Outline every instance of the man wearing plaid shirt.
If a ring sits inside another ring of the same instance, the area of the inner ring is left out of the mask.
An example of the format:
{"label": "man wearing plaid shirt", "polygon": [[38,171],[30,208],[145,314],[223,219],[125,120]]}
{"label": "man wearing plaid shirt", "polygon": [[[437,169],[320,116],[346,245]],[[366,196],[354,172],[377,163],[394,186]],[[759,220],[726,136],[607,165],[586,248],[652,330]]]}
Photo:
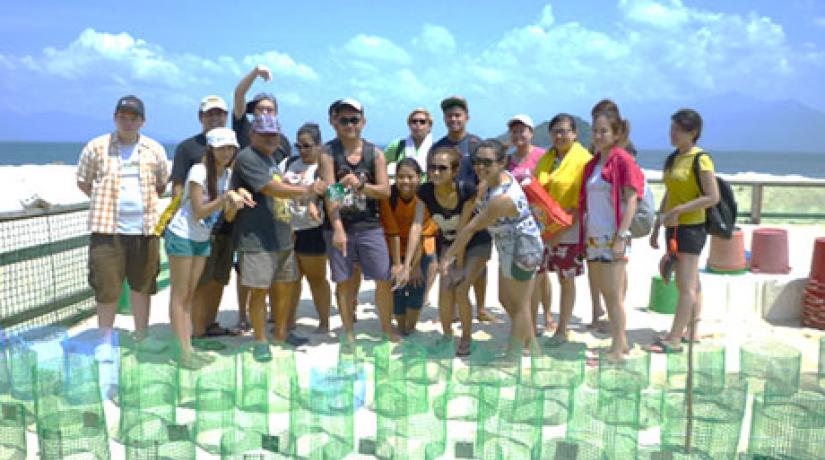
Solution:
{"label": "man wearing plaid shirt", "polygon": [[145,120],[144,105],[140,99],[132,95],[119,98],[114,112],[115,132],[97,137],[85,146],[80,156],[77,169],[77,186],[90,198],[89,227],[91,233],[89,256],[89,283],[95,293],[99,328],[112,329],[124,278],[128,281],[131,290],[130,301],[138,337],[144,337],[149,315],[150,297],[156,290],[155,280],[159,270],[159,238],[152,233],[159,216],[159,198],[167,184],[169,169],[165,149],[157,142],[139,133]]}

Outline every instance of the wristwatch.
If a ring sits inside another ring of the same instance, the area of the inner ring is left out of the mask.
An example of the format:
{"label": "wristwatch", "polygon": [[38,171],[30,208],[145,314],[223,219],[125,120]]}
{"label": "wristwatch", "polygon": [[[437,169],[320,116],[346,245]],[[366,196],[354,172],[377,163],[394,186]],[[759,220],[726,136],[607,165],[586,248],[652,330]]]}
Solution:
{"label": "wristwatch", "polygon": [[616,234],[617,238],[621,240],[629,241],[630,240],[632,236],[630,230],[625,230]]}

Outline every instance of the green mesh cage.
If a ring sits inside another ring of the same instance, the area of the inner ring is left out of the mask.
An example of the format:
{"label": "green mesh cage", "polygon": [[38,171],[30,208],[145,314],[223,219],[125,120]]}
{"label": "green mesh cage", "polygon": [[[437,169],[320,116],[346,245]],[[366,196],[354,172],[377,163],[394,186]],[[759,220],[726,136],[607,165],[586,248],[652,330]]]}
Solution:
{"label": "green mesh cage", "polygon": [[801,391],[789,397],[772,399],[764,402],[755,399],[753,409],[748,451],[752,455],[760,455],[767,458],[808,459],[821,458],[825,453],[825,394],[808,391]]}
{"label": "green mesh cage", "polygon": [[819,345],[819,350],[818,373],[818,383],[820,387],[825,388],[825,336],[820,338]]}
{"label": "green mesh cage", "polygon": [[302,388],[296,381],[291,385],[292,393],[292,406],[290,411],[288,452],[292,455],[313,459],[342,458],[354,450],[353,418],[354,414],[354,389],[357,374],[351,371],[352,362],[345,362],[334,368],[321,370],[313,370],[315,376],[310,381],[309,388]]}
{"label": "green mesh cage", "polygon": [[8,355],[8,341],[2,331],[0,331],[0,395],[7,395],[11,390],[11,384],[12,384],[9,360]]}
{"label": "green mesh cage", "polygon": [[778,395],[791,395],[799,389],[800,377],[801,355],[799,350],[791,346],[776,341],[754,341],[743,344],[740,349],[740,378],[747,381],[750,388],[756,392],[774,393]]}
{"label": "green mesh cage", "polygon": [[436,418],[428,399],[430,387],[438,384],[450,372],[440,363],[430,366],[427,362],[428,349],[420,343],[406,343],[399,346],[386,342],[374,348],[374,399],[377,422],[376,442],[379,456],[398,459],[427,458],[443,453],[446,445],[446,420]]}
{"label": "green mesh cage", "polygon": [[531,358],[531,366],[529,378],[522,383],[543,390],[543,416],[544,424],[552,426],[561,425],[567,422],[573,402],[571,389],[576,389],[585,379],[585,364],[586,344],[574,342],[568,342],[558,346],[552,347],[542,346],[542,352],[533,354]]}
{"label": "green mesh cage", "polygon": [[251,430],[234,429],[224,433],[221,439],[220,458],[224,460],[277,460],[289,458],[286,454],[279,452],[285,446],[281,443],[281,439]]}
{"label": "green mesh cage", "polygon": [[611,362],[607,357],[606,353],[602,352],[599,354],[598,367],[598,378],[597,383],[599,389],[603,388],[607,390],[616,390],[639,391],[648,387],[650,380],[650,354],[634,348],[621,362]]}
{"label": "green mesh cage", "polygon": [[[741,425],[747,398],[747,387],[730,387],[714,394],[694,394],[693,399],[693,421],[691,435],[691,454],[708,456],[712,458],[735,458],[739,441]],[[665,420],[661,432],[661,446],[664,451],[684,452],[687,429],[687,399],[684,392],[672,391],[665,394]]]}
{"label": "green mesh cage", "polygon": [[473,342],[470,358],[466,362],[461,362],[459,367],[455,368],[445,394],[436,397],[433,401],[434,410],[437,417],[448,420],[476,422],[481,414],[492,414],[498,406],[499,391],[501,387],[514,386],[519,379],[521,370],[520,359],[515,360],[505,354],[496,353],[492,348]]}
{"label": "green mesh cage", "polygon": [[26,432],[26,420],[25,407],[19,403],[6,402],[0,404],[0,458],[12,460],[25,459],[27,455]]}
{"label": "green mesh cage", "polygon": [[498,405],[491,413],[484,413],[490,406],[482,406],[477,426],[475,455],[481,458],[500,459],[523,458],[531,458],[540,448],[543,423],[543,390],[532,386],[518,384],[514,386],[501,389]]}
{"label": "green mesh cage", "polygon": [[[588,386],[582,386],[575,390],[574,408],[567,427],[565,443],[562,453],[572,451],[574,444],[579,459],[630,459],[636,456],[638,440],[640,404],[641,399],[639,390],[625,389],[614,390],[606,388],[593,389]],[[558,456],[558,445],[556,451]]]}
{"label": "green mesh cage", "polygon": [[[725,363],[725,347],[721,345],[712,343],[694,344],[693,353],[693,391],[697,393],[714,393],[724,389],[726,376]],[[667,354],[667,384],[670,389],[677,390],[684,390],[687,381],[688,361],[688,351],[686,346],[681,352]]]}
{"label": "green mesh cage", "polygon": [[177,425],[157,416],[148,415],[141,418],[139,422],[130,426],[124,433],[123,443],[125,447],[126,460],[147,460],[154,459],[177,460],[188,460],[196,458],[196,451],[191,432],[190,427],[186,425]]}
{"label": "green mesh cage", "polygon": [[[34,371],[34,404],[41,459],[61,459],[74,456],[86,458],[105,459],[110,458],[106,424],[97,381],[76,387],[66,386],[65,364],[62,358],[54,358],[43,362],[39,362]],[[94,358],[90,357],[88,365],[96,367]],[[91,376],[97,372],[89,372]]]}
{"label": "green mesh cage", "polygon": [[213,362],[200,370],[196,385],[194,436],[197,444],[209,453],[215,454],[219,453],[221,436],[234,427],[237,386],[237,373],[234,356],[221,356]]}
{"label": "green mesh cage", "polygon": [[159,418],[173,425],[176,421],[177,367],[169,344],[159,353],[150,351],[128,340],[121,345],[120,364],[120,377],[118,398],[120,409],[117,424],[109,423],[110,434],[117,439],[124,440],[127,431],[131,430],[133,426]]}
{"label": "green mesh cage", "polygon": [[269,413],[275,409],[279,409],[283,413],[283,407],[277,407],[270,408],[271,402],[275,402],[274,394],[270,389],[272,380],[277,378],[282,380],[290,378],[294,373],[294,368],[284,368],[273,366],[273,362],[280,365],[281,359],[279,355],[270,361],[260,362],[254,359],[251,350],[254,345],[250,343],[248,346],[242,347],[236,357],[237,368],[240,369],[241,378],[237,391],[237,411],[235,417],[235,424],[238,428],[252,430],[259,433],[269,434]]}

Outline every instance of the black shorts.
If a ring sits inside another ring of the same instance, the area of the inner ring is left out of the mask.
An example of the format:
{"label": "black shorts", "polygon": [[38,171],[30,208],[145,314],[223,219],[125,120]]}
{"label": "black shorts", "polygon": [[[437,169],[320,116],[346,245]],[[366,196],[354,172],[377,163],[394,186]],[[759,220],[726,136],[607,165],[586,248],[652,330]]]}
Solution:
{"label": "black shorts", "polygon": [[295,236],[294,249],[295,253],[301,255],[308,255],[313,256],[322,255],[326,255],[326,246],[324,238],[323,230],[321,226],[317,226],[309,229],[294,231]]}
{"label": "black shorts", "polygon": [[[707,239],[707,231],[703,222],[702,224],[680,225],[676,227],[677,231],[676,239],[679,253],[700,255]],[[673,237],[674,228],[670,227],[666,229],[666,240],[668,241]]]}

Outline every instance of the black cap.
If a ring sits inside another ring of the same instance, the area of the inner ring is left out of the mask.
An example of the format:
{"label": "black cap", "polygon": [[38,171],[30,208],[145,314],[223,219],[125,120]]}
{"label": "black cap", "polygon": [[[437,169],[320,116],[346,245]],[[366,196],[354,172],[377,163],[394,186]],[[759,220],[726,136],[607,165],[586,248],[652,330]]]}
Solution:
{"label": "black cap", "polygon": [[121,110],[126,110],[135,113],[141,117],[145,119],[145,111],[143,102],[137,97],[133,95],[128,95],[119,99],[115,109],[115,113]]}
{"label": "black cap", "polygon": [[246,114],[253,114],[255,106],[262,100],[271,100],[275,106],[277,113],[277,101],[274,95],[270,93],[262,92],[256,94],[246,105]]}

